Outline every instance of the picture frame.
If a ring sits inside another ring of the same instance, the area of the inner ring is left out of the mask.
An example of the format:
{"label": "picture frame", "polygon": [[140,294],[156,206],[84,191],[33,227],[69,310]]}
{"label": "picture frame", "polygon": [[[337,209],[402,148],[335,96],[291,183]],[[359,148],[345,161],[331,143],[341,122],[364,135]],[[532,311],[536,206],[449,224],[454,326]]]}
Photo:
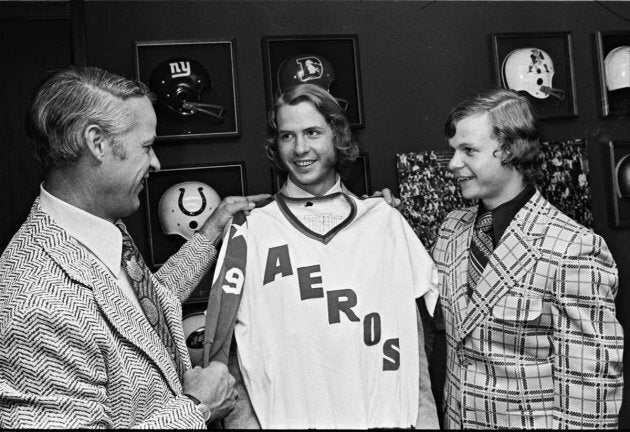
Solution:
{"label": "picture frame", "polygon": [[[279,95],[278,72],[283,62],[301,55],[305,56],[304,61],[311,55],[326,59],[334,70],[334,80],[330,86],[329,92],[339,100],[343,106],[347,106],[346,113],[352,128],[365,128],[365,122],[363,104],[358,35],[354,34],[341,35],[310,35],[288,36],[262,36],[262,45],[266,102],[267,109],[271,108],[275,98]],[[317,84],[317,80],[304,79],[304,82],[313,81]],[[295,67],[302,67],[297,63]],[[321,76],[321,68],[318,72]]]}
{"label": "picture frame", "polygon": [[159,219],[158,206],[161,196],[172,186],[178,183],[188,181],[198,181],[206,184],[213,188],[221,198],[228,196],[242,196],[247,195],[245,162],[229,162],[223,163],[164,168],[157,172],[151,172],[144,184],[144,195],[146,207],[146,223],[148,239],[150,264],[153,270],[157,270],[162,264],[184,244],[186,240],[178,235],[166,235],[162,230]]}
{"label": "picture frame", "polygon": [[[372,189],[369,164],[369,153],[361,153],[357,159],[348,167],[340,173],[342,182],[352,193],[359,197],[372,194]],[[272,167],[272,193],[275,194],[281,189],[287,178],[287,174]]]}
{"label": "picture frame", "polygon": [[[492,55],[494,64],[495,82],[497,86],[505,88],[512,88],[527,96],[535,110],[540,120],[561,119],[570,119],[578,116],[577,96],[574,67],[572,33],[568,31],[558,32],[494,33],[491,34],[492,42]],[[533,80],[527,80],[529,73],[523,75],[515,71],[520,67],[538,67],[542,74]],[[540,90],[541,81],[547,87],[551,87],[551,90]],[[551,73],[550,62],[553,66],[553,75],[549,81],[547,71]],[[504,65],[508,65],[508,73],[504,74]]]}
{"label": "picture frame", "polygon": [[[630,31],[615,31],[605,32],[599,31],[594,34],[596,59],[596,67],[598,80],[599,112],[601,117],[629,115],[630,111],[630,83],[625,87],[618,88],[619,83],[613,79],[611,82],[613,89],[609,89],[607,82],[611,77],[607,77],[606,68],[606,59],[612,51],[623,46],[630,46]],[[614,59],[615,54],[613,53],[610,59]]]}
{"label": "picture frame", "polygon": [[620,162],[626,158],[630,158],[630,141],[610,141],[607,145],[608,149],[609,163],[609,196],[611,200],[611,222],[614,227],[630,227],[630,197],[620,197],[619,188],[617,178],[617,169]]}
{"label": "picture frame", "polygon": [[134,41],[136,79],[148,85],[158,97],[155,105],[158,122],[157,127],[157,140],[172,139],[209,138],[227,138],[240,136],[240,128],[235,47],[235,40],[185,40],[177,41]]}

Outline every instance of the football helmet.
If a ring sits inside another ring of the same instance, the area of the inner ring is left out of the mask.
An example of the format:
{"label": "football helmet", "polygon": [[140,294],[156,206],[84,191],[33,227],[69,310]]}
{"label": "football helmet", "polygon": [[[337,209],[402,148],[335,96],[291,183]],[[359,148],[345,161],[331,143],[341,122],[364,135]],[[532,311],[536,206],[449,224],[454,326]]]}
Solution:
{"label": "football helmet", "polygon": [[205,330],[205,312],[198,312],[187,315],[183,318],[183,330],[187,349],[189,353],[192,366],[202,366],[203,356],[203,345]]}
{"label": "football helmet", "polygon": [[[321,55],[311,54],[302,54],[284,60],[279,67],[277,73],[278,88],[282,94],[293,86],[308,83],[317,85],[330,93],[331,86],[335,79],[335,74],[334,69],[330,61]],[[347,110],[349,104],[347,100],[340,98],[335,98],[343,109]]]}
{"label": "football helmet", "polygon": [[200,63],[188,58],[172,58],[159,64],[152,73],[150,81],[150,88],[157,94],[158,104],[183,117],[191,116],[199,112],[220,119],[225,111],[224,107],[201,102],[202,94],[212,89],[212,83],[210,75]]}
{"label": "football helmet", "polygon": [[219,205],[221,201],[220,197],[214,189],[204,183],[196,181],[189,181],[175,184],[165,191],[161,197],[158,206],[158,216],[162,230],[166,235],[177,234],[188,240],[192,237]]}
{"label": "football helmet", "polygon": [[507,55],[503,61],[502,68],[502,76],[504,85],[510,89],[517,91],[525,91],[531,95],[539,99],[545,99],[551,96],[555,97],[561,100],[565,98],[566,91],[552,87],[552,81],[555,71],[552,59],[546,52],[538,48],[520,48],[512,51]]}
{"label": "football helmet", "polygon": [[605,58],[604,63],[606,83],[608,90],[615,90],[623,88],[630,87],[630,46],[619,46],[609,52]]}
{"label": "football helmet", "polygon": [[627,155],[620,159],[616,166],[616,174],[615,178],[617,185],[617,191],[618,197],[623,198],[630,198],[630,155]]}
{"label": "football helmet", "polygon": [[281,92],[285,92],[289,88],[296,85],[308,83],[315,84],[330,92],[330,88],[335,78],[335,72],[330,62],[323,56],[311,54],[305,54],[292,57],[283,61],[278,70],[278,84]]}

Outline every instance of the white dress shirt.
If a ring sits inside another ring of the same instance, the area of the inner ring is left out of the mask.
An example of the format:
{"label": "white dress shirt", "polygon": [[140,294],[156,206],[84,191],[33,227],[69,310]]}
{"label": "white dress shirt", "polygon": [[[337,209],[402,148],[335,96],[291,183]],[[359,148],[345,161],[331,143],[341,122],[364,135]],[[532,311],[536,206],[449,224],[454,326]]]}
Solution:
{"label": "white dress shirt", "polygon": [[142,308],[133,289],[128,275],[121,266],[122,246],[122,232],[112,223],[65,202],[46,191],[42,183],[40,187],[40,208],[46,213],[62,228],[93,256],[117,281],[126,298],[144,315]]}

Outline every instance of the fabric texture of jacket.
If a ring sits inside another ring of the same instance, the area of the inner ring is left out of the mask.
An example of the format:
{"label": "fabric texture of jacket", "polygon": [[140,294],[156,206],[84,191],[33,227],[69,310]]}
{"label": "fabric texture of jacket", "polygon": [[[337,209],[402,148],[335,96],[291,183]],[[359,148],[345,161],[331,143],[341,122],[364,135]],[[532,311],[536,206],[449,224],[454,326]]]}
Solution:
{"label": "fabric texture of jacket", "polygon": [[[168,352],[146,319],[124,295],[114,278],[100,263],[41,210],[37,198],[26,221],[10,242],[0,259],[0,428],[205,428],[203,417],[188,398],[182,395],[182,386]],[[188,242],[153,275],[153,280],[175,343],[187,368],[191,366],[182,330],[181,305],[211,265],[212,242],[197,234]]]}
{"label": "fabric texture of jacket", "polygon": [[623,388],[622,362],[623,354],[623,331],[615,315],[615,297],[618,285],[617,269],[611,254],[602,238],[569,218],[550,204],[537,192],[516,215],[500,240],[469,300],[467,292],[469,245],[477,211],[476,207],[451,212],[442,225],[432,254],[439,272],[440,298],[446,327],[447,345],[446,381],[444,389],[444,425],[446,429],[476,428],[617,428]]}

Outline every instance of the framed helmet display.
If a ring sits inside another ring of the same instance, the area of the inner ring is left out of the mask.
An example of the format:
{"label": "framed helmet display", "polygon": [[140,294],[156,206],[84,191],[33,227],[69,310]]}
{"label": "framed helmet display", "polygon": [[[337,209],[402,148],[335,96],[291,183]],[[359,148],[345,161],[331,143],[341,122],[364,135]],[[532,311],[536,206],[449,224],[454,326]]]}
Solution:
{"label": "framed helmet display", "polygon": [[630,115],[630,31],[613,31],[609,32],[595,32],[596,57],[599,82],[599,112],[602,117],[611,116],[625,116]]}
{"label": "framed helmet display", "polygon": [[612,205],[609,214],[611,217],[611,223],[616,227],[630,227],[630,142],[626,141],[609,141],[607,145],[609,161],[609,198]]}
{"label": "framed helmet display", "polygon": [[245,166],[243,162],[223,163],[174,167],[163,167],[159,172],[151,172],[145,183],[144,189],[149,250],[149,262],[154,270],[158,268],[188,240],[192,237],[219,205],[222,198],[229,196],[240,196],[247,195]]}
{"label": "framed helmet display", "polygon": [[224,107],[203,102],[202,94],[212,90],[212,82],[209,72],[198,62],[192,59],[179,57],[175,57],[164,61],[155,68],[150,78],[150,87],[157,96],[158,104],[170,110],[177,115],[185,117],[201,114],[209,115],[217,119],[221,119],[225,111]]}
{"label": "framed helmet display", "polygon": [[158,206],[158,214],[160,225],[164,234],[169,235],[178,235],[189,241],[221,203],[221,199],[217,192],[210,186],[202,182],[196,181],[186,181],[175,184],[167,189],[160,198]]}
{"label": "framed helmet display", "polygon": [[237,80],[235,64],[235,44],[233,40],[217,41],[194,40],[194,41],[135,41],[136,78],[148,85],[155,96],[155,104],[157,119],[157,139],[223,138],[240,135]]}
{"label": "framed helmet display", "polygon": [[491,35],[496,85],[514,90],[528,97],[540,120],[566,118],[572,118],[578,115],[577,100],[573,59],[572,37],[571,32],[532,33],[495,33]]}
{"label": "framed helmet display", "polygon": [[271,107],[275,99],[284,91],[292,86],[304,83],[315,84],[325,89],[335,97],[344,110],[353,128],[365,128],[365,121],[363,108],[358,39],[358,35],[329,35],[308,36],[267,36],[262,38],[264,72],[267,108]]}
{"label": "framed helmet display", "polygon": [[607,54],[604,60],[604,73],[606,85],[609,91],[626,88],[630,88],[630,46],[625,45],[614,48]]}
{"label": "framed helmet display", "polygon": [[538,48],[529,47],[527,48],[519,48],[512,51],[505,56],[501,69],[504,86],[510,89],[518,91],[525,91],[535,98],[541,99],[545,99],[552,96],[561,100],[565,97],[566,93],[563,89],[553,88],[552,82],[555,71],[553,60],[549,54]]}

